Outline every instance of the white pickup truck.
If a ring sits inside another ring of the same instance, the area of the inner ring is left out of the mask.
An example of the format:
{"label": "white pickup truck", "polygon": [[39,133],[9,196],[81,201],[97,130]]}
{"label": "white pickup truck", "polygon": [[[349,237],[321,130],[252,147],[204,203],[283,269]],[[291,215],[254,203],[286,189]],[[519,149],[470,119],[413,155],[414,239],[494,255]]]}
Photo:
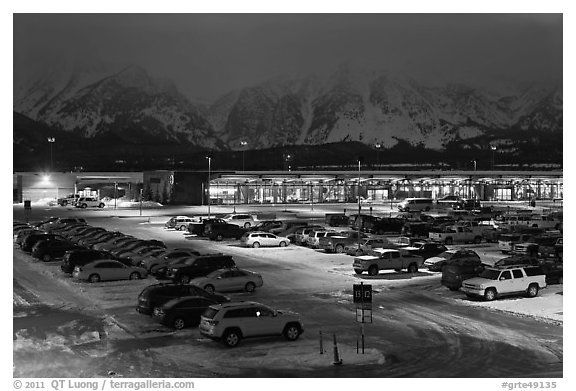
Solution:
{"label": "white pickup truck", "polygon": [[353,267],[356,274],[361,274],[366,270],[370,276],[376,276],[380,270],[391,270],[400,271],[405,268],[410,273],[416,273],[419,267],[422,267],[424,261],[422,257],[412,254],[407,251],[392,249],[385,249],[374,249],[370,251],[370,255],[366,255],[355,257],[353,264]]}
{"label": "white pickup truck", "polygon": [[546,287],[546,277],[540,266],[511,265],[498,268],[485,268],[478,277],[471,278],[463,281],[462,290],[470,297],[476,296],[483,297],[486,301],[490,301],[502,296],[517,294],[525,294],[529,297],[534,297],[538,295],[539,290]]}
{"label": "white pickup truck", "polygon": [[449,226],[442,232],[429,232],[429,238],[434,241],[441,242],[447,245],[450,245],[454,243],[467,243],[472,242],[477,244],[482,241],[482,233],[474,232],[470,227],[458,226]]}

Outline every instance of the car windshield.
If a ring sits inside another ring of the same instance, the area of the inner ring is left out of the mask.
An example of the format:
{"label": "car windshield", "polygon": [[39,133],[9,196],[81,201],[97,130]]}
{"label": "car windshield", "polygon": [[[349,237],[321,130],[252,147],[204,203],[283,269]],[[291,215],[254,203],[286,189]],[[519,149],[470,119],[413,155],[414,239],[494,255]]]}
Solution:
{"label": "car windshield", "polygon": [[453,257],[455,253],[451,251],[446,251],[437,256],[439,257],[447,259],[449,259]]}
{"label": "car windshield", "polygon": [[498,270],[488,269],[486,269],[480,273],[479,277],[488,279],[493,280],[497,280],[500,273]]}

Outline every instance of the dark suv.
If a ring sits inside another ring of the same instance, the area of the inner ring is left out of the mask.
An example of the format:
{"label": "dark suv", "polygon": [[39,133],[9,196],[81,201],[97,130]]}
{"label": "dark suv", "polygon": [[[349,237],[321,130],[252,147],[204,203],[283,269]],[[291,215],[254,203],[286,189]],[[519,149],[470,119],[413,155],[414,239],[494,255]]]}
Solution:
{"label": "dark suv", "polygon": [[209,239],[214,240],[220,241],[226,238],[231,238],[240,239],[246,230],[237,225],[233,224],[211,224],[206,227],[205,234]]}
{"label": "dark suv", "polygon": [[64,255],[62,263],[60,267],[62,271],[66,273],[71,274],[76,266],[82,266],[87,264],[95,260],[102,259],[106,259],[110,258],[109,254],[105,252],[95,250],[87,249],[76,249],[78,250],[67,251]]}
{"label": "dark suv", "polygon": [[226,296],[215,294],[211,294],[201,288],[194,285],[167,283],[159,283],[147,287],[138,295],[138,303],[136,309],[139,313],[150,315],[152,315],[155,308],[161,306],[171,300],[174,299],[187,296],[200,296],[208,298],[218,303],[230,302],[230,298]]}
{"label": "dark suv", "polygon": [[167,277],[175,282],[186,284],[192,279],[198,277],[205,276],[213,271],[223,268],[232,268],[237,266],[231,256],[220,254],[211,254],[207,255],[193,256],[188,259],[182,264],[168,267],[166,274]]}
{"label": "dark suv", "polygon": [[33,246],[32,251],[32,256],[45,262],[48,262],[56,258],[60,258],[64,256],[67,251],[72,250],[79,248],[78,246],[68,240],[52,239],[47,240],[40,240]]}
{"label": "dark suv", "polygon": [[442,277],[441,284],[454,291],[458,290],[462,285],[462,281],[468,279],[478,276],[484,269],[484,267],[479,258],[468,257],[456,259],[442,268]]}

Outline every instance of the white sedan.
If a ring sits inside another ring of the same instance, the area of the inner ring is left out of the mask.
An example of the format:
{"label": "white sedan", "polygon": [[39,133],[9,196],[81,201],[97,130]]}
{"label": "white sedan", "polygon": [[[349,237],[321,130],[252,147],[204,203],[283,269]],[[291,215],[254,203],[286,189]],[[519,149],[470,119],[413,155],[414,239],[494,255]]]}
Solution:
{"label": "white sedan", "polygon": [[263,283],[262,275],[248,270],[236,268],[230,268],[228,269],[220,269],[213,272],[204,277],[196,278],[190,281],[190,284],[200,287],[210,293],[219,292],[244,290],[248,292],[253,292],[256,287],[261,287]]}
{"label": "white sedan", "polygon": [[82,280],[86,280],[92,283],[107,280],[135,280],[147,277],[148,272],[143,268],[124,265],[123,263],[110,259],[100,259],[81,266],[76,266],[73,272],[73,277]]}
{"label": "white sedan", "polygon": [[285,237],[280,237],[274,234],[266,232],[247,232],[241,237],[240,241],[243,246],[257,248],[263,246],[277,246],[284,247],[290,245],[290,240]]}

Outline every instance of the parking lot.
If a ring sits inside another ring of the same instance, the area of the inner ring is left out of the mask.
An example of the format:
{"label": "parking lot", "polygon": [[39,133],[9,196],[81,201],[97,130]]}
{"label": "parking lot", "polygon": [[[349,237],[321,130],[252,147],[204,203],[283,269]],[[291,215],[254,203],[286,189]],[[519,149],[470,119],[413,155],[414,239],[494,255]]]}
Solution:
{"label": "parking lot", "polygon": [[[304,321],[304,332],[298,341],[289,342],[280,338],[246,339],[233,350],[202,336],[197,327],[174,331],[135,311],[138,294],[147,286],[157,282],[152,276],[139,280],[90,283],[76,280],[60,272],[60,261],[40,262],[15,248],[14,264],[15,362],[17,375],[24,377],[47,376],[66,365],[75,366],[88,376],[106,376],[112,374],[127,377],[163,376],[167,377],[256,376],[271,377],[275,376],[322,377],[345,376],[387,377],[400,376],[425,377],[496,377],[538,375],[550,377],[562,376],[562,285],[550,285],[535,298],[513,297],[487,303],[467,298],[462,291],[452,292],[440,284],[441,273],[421,269],[416,273],[384,271],[375,276],[356,275],[352,267],[353,257],[297,246],[262,248],[243,248],[235,238],[218,242],[173,229],[165,229],[164,224],[170,217],[180,215],[206,215],[206,207],[166,207],[143,210],[142,215],[138,209],[78,209],[63,207],[35,207],[28,218],[33,222],[51,216],[82,216],[91,225],[130,234],[138,238],[162,240],[169,248],[191,247],[202,253],[223,253],[232,256],[238,266],[261,274],[265,284],[253,292],[227,292],[233,301],[257,301],[275,308],[298,312]],[[358,210],[356,205],[317,206],[243,207],[241,211],[274,213],[277,218],[305,219],[321,222],[326,213]],[[353,284],[371,284],[373,289],[372,322],[364,325],[365,353],[357,352],[361,331],[352,297]],[[25,319],[49,319],[56,312],[63,313],[62,324],[53,329],[44,343],[31,331],[41,329],[38,322],[33,328]],[[484,261],[493,261],[504,257],[492,242],[473,245],[454,245],[450,248],[473,248]],[[41,349],[55,359],[40,366],[29,356],[32,348]],[[335,335],[344,365],[335,367],[332,343]],[[14,220],[24,220],[26,216],[21,205],[14,207]],[[230,207],[214,206],[210,213],[218,215],[232,212]],[[389,205],[373,206],[373,213],[392,213]]]}

